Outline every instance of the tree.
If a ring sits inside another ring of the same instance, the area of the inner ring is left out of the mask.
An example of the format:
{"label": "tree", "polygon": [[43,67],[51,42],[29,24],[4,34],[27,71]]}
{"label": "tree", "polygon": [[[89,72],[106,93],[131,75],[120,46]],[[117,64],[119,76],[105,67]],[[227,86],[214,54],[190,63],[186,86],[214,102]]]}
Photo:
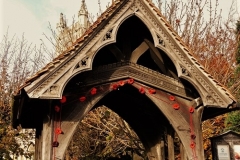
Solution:
{"label": "tree", "polygon": [[112,157],[122,157],[127,156],[132,157],[132,154],[136,154],[144,159],[146,156],[144,152],[144,148],[141,142],[136,134],[125,121],[112,111],[104,106],[101,106],[88,113],[88,114],[81,122],[78,126],[77,130],[70,144],[66,155],[66,159],[106,159]]}
{"label": "tree", "polygon": [[47,60],[48,56],[42,53],[46,51],[45,45],[41,45],[39,48],[27,42],[23,35],[20,39],[14,36],[10,39],[7,32],[0,43],[0,99],[0,159],[13,159],[18,156],[23,155],[26,157],[30,157],[33,155],[33,151],[28,150],[30,146],[35,144],[33,142],[34,138],[34,131],[30,130],[27,131],[20,128],[15,130],[11,126],[11,113],[12,97],[17,91],[26,79],[36,72],[43,66]]}
{"label": "tree", "polygon": [[[233,83],[231,87],[230,88],[234,94],[235,94],[238,101],[240,104],[240,80],[239,82],[240,76],[240,21],[237,21],[236,26],[236,39],[237,43],[236,52],[236,68],[233,77],[231,78],[231,82]],[[228,114],[226,119],[225,122],[226,129],[224,130],[232,130],[240,133],[240,111],[235,111]]]}

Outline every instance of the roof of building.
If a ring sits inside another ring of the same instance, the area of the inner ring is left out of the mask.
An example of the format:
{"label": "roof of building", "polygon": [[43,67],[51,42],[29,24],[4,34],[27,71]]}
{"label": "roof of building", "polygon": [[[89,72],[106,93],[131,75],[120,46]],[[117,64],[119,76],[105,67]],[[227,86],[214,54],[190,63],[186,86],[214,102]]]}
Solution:
{"label": "roof of building", "polygon": [[[57,70],[59,66],[62,62],[66,61],[72,57],[79,52],[84,45],[88,43],[88,40],[94,32],[97,32],[97,28],[113,14],[126,0],[114,0],[111,5],[107,8],[105,12],[102,13],[97,19],[81,37],[76,40],[73,45],[66,50],[55,58],[43,68],[36,73],[31,77],[26,80],[24,84],[20,89],[21,89],[29,85],[41,77],[47,77],[49,76]],[[228,90],[228,89],[215,79],[205,70],[194,56],[191,50],[184,43],[181,39],[179,35],[175,32],[169,23],[159,10],[153,3],[151,0],[145,0],[156,14],[159,18],[160,21],[165,25],[169,32],[171,32],[175,39],[183,48],[184,49],[199,68],[208,75],[209,79],[211,79],[215,84],[215,85],[219,86],[224,93],[231,99],[235,99]]]}

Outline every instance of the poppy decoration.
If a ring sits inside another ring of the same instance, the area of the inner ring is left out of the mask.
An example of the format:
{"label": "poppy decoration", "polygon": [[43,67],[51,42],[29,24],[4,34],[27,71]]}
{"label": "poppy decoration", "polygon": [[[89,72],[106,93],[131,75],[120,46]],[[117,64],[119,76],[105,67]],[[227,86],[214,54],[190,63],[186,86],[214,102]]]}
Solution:
{"label": "poppy decoration", "polygon": [[191,136],[190,136],[193,141],[196,137],[196,135],[192,133]]}
{"label": "poppy decoration", "polygon": [[53,147],[58,147],[59,146],[59,142],[58,141],[54,141],[52,144]]}
{"label": "poppy decoration", "polygon": [[192,149],[195,148],[195,143],[193,142],[191,142],[190,146]]}
{"label": "poppy decoration", "polygon": [[91,93],[91,95],[95,95],[97,93],[97,89],[96,88],[92,88]]}
{"label": "poppy decoration", "polygon": [[59,112],[60,111],[60,107],[56,105],[54,108],[56,112]]}
{"label": "poppy decoration", "polygon": [[174,103],[173,106],[174,109],[177,110],[181,107],[180,106],[178,103]]}
{"label": "poppy decoration", "polygon": [[116,83],[111,86],[111,87],[113,90],[117,90],[119,86],[118,87],[118,83],[117,85]]}
{"label": "poppy decoration", "polygon": [[190,107],[189,110],[190,113],[194,113],[194,107]]}
{"label": "poppy decoration", "polygon": [[86,99],[87,98],[83,96],[79,98],[80,103],[81,102],[84,102]]}
{"label": "poppy decoration", "polygon": [[157,91],[153,89],[149,89],[148,92],[151,94],[155,94],[156,92]]}
{"label": "poppy decoration", "polygon": [[59,101],[62,103],[66,103],[67,99],[66,96],[62,96],[62,99]]}
{"label": "poppy decoration", "polygon": [[124,86],[125,85],[125,81],[122,80],[118,82],[119,86]]}
{"label": "poppy decoration", "polygon": [[133,84],[134,83],[134,79],[128,79],[127,83],[128,81],[128,84]]}
{"label": "poppy decoration", "polygon": [[175,99],[175,97],[171,95],[169,96],[169,100],[174,101]]}
{"label": "poppy decoration", "polygon": [[61,128],[56,128],[55,131],[55,133],[59,135],[59,134],[63,134],[63,130],[62,132]]}
{"label": "poppy decoration", "polygon": [[143,94],[145,93],[145,90],[142,86],[139,90],[140,93]]}

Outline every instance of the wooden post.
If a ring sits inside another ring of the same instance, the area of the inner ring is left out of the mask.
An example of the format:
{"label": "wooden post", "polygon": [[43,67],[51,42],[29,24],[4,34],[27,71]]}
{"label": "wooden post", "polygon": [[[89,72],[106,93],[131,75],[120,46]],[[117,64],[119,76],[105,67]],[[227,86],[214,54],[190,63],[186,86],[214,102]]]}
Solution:
{"label": "wooden post", "polygon": [[167,137],[168,151],[168,160],[175,160],[174,153],[174,131],[172,127],[168,127],[167,132]]}
{"label": "wooden post", "polygon": [[160,154],[161,160],[165,160],[165,144],[164,139],[161,139],[160,147],[160,151],[161,155]]}
{"label": "wooden post", "polygon": [[188,160],[184,147],[182,143],[180,143],[180,160]]}
{"label": "wooden post", "polygon": [[196,155],[195,159],[194,158],[193,156],[193,159],[195,160],[196,158],[197,160],[201,159],[205,159],[204,158],[203,141],[202,132],[201,118],[204,107],[203,106],[199,107],[198,107],[194,113],[193,118],[194,128],[196,137],[195,140],[196,145],[195,149]]}
{"label": "wooden post", "polygon": [[157,141],[159,142],[153,145],[155,146],[149,145],[153,147],[150,148],[150,151],[147,153],[148,157],[149,160],[165,160],[165,153],[164,144],[164,140],[162,137]]}
{"label": "wooden post", "polygon": [[42,130],[38,132],[40,132],[40,134],[36,136],[35,145],[35,154],[34,159],[37,160],[52,160],[53,158],[53,152],[52,143],[53,137],[52,139],[53,131],[53,121],[48,117],[47,116],[44,120]]}

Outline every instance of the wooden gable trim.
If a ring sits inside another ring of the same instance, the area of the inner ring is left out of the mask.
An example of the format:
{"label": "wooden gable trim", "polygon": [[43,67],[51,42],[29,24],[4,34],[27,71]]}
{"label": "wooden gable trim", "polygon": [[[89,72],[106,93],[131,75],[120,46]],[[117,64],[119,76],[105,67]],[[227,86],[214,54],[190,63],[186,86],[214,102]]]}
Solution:
{"label": "wooden gable trim", "polygon": [[66,64],[73,58],[90,42],[105,26],[114,16],[128,1],[129,0],[123,0],[123,1],[120,5],[120,6],[115,9],[117,10],[114,10],[113,14],[112,14],[106,19],[102,22],[100,24],[86,40],[84,40],[83,44],[77,49],[73,52],[74,53],[68,56],[66,60],[62,62],[55,68],[49,73],[33,86],[27,90],[28,93],[33,91],[38,87],[45,81],[48,79],[56,72]]}

